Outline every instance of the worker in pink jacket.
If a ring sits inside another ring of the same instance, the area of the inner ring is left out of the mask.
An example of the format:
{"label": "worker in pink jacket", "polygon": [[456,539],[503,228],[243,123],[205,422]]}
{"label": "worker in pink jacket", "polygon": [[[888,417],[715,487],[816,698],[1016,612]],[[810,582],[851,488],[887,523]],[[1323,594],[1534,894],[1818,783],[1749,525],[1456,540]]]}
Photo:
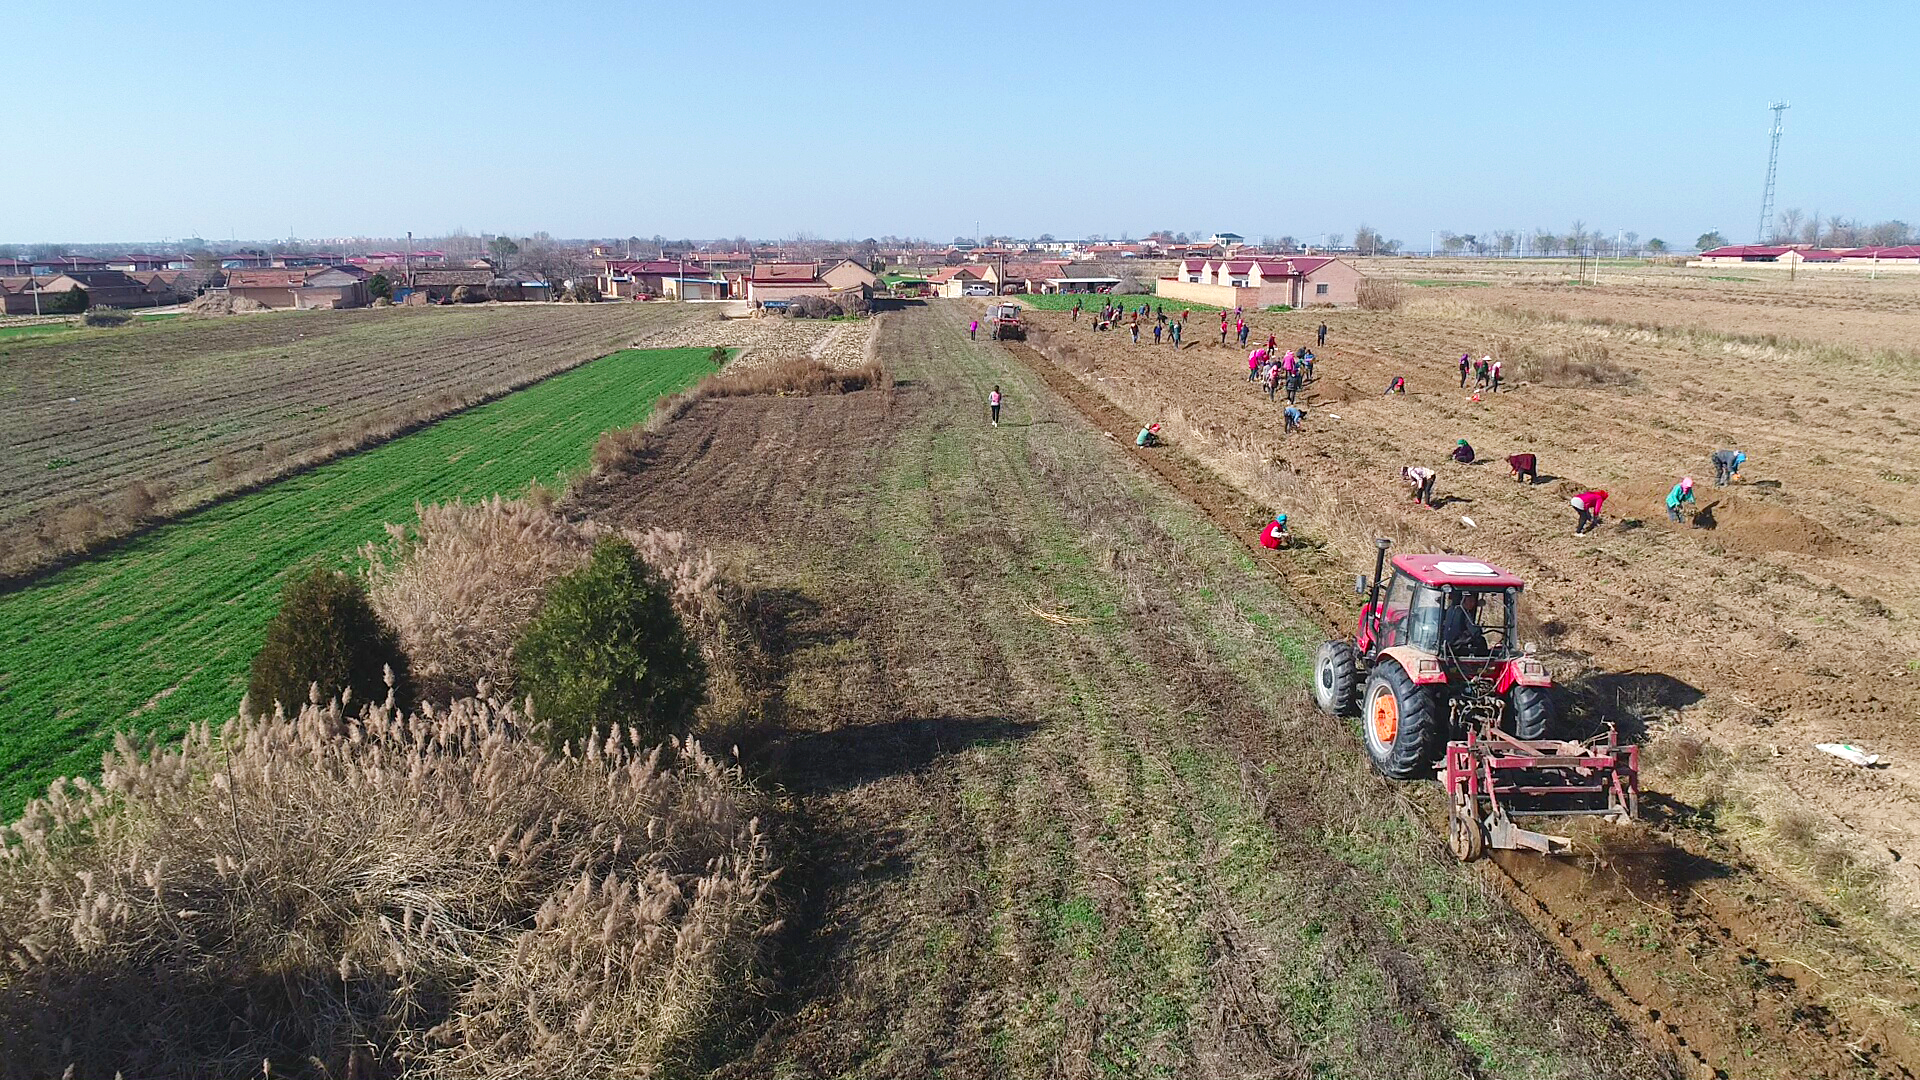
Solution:
{"label": "worker in pink jacket", "polygon": [[1571,498],[1569,503],[1578,511],[1579,518],[1576,528],[1576,536],[1597,528],[1600,523],[1600,514],[1601,508],[1608,495],[1603,489],[1583,492]]}

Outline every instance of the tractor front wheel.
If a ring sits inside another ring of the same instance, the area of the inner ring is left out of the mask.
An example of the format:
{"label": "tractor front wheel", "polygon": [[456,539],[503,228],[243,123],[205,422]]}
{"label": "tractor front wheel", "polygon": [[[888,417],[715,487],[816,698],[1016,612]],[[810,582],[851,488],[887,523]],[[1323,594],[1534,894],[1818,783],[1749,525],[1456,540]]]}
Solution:
{"label": "tractor front wheel", "polygon": [[1358,686],[1357,659],[1353,645],[1343,641],[1324,641],[1316,653],[1314,669],[1313,694],[1319,708],[1330,715],[1339,716],[1350,714],[1356,702]]}
{"label": "tractor front wheel", "polygon": [[1549,687],[1514,686],[1511,691],[1511,716],[1513,733],[1516,738],[1524,740],[1541,740],[1553,738],[1554,711]]}
{"label": "tractor front wheel", "polygon": [[1444,718],[1432,688],[1415,683],[1398,662],[1388,659],[1376,664],[1368,682],[1361,719],[1369,758],[1376,769],[1389,778],[1401,781],[1430,778],[1444,747]]}

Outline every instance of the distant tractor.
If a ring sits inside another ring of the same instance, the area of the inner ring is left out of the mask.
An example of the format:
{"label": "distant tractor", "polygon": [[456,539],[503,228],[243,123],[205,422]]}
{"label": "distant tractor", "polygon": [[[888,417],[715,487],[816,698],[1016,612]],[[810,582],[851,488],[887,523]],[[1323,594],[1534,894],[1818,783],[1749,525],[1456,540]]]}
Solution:
{"label": "distant tractor", "polygon": [[988,308],[987,316],[991,329],[991,335],[994,340],[1026,340],[1026,329],[1020,321],[1020,309],[1017,304],[994,304]]}
{"label": "distant tractor", "polygon": [[1623,821],[1638,815],[1638,747],[1621,744],[1614,728],[1583,742],[1559,738],[1550,678],[1543,663],[1517,641],[1522,580],[1495,566],[1467,556],[1440,554],[1397,555],[1391,561],[1391,581],[1386,580],[1388,540],[1377,540],[1375,573],[1356,582],[1356,592],[1366,597],[1353,641],[1326,641],[1316,655],[1313,692],[1319,708],[1333,715],[1359,714],[1368,756],[1378,772],[1397,781],[1438,776],[1450,795],[1449,842],[1460,859],[1477,859],[1487,846],[1561,853],[1570,849],[1570,840],[1520,829],[1515,817],[1592,814]]}

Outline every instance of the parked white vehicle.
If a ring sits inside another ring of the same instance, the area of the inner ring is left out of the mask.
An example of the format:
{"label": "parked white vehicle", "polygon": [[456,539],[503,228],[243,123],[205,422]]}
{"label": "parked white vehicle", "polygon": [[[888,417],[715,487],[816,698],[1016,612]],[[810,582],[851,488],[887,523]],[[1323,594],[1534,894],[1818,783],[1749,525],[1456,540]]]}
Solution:
{"label": "parked white vehicle", "polygon": [[994,295],[994,290],[990,285],[982,283],[968,284],[964,290],[965,295],[970,296],[990,296]]}

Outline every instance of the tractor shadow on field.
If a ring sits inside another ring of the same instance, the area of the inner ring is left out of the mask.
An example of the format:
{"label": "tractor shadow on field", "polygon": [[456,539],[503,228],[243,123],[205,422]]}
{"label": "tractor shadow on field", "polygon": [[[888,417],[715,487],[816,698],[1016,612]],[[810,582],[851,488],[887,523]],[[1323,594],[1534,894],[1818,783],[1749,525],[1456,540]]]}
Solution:
{"label": "tractor shadow on field", "polygon": [[1617,726],[1622,738],[1638,744],[1646,741],[1648,721],[1691,706],[1703,699],[1705,692],[1671,675],[1655,672],[1608,672],[1595,669],[1556,687],[1560,715],[1566,720],[1569,737],[1588,738],[1603,732],[1609,721]]}

